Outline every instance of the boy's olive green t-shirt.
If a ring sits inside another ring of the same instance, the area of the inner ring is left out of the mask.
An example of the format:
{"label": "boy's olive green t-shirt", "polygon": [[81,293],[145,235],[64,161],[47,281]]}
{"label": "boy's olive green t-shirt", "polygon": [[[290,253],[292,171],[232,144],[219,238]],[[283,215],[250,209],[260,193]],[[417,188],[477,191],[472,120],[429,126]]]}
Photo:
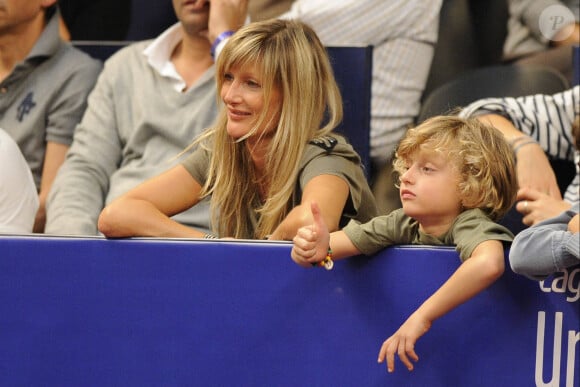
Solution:
{"label": "boy's olive green t-shirt", "polygon": [[513,234],[506,228],[494,222],[480,209],[472,209],[462,212],[457,218],[451,227],[444,235],[437,237],[423,233],[419,229],[419,223],[414,219],[404,214],[403,209],[398,209],[387,215],[377,217],[368,222],[363,224],[351,221],[343,230],[360,252],[366,255],[371,255],[388,246],[405,244],[424,245],[440,245],[455,246],[462,261],[468,259],[479,244],[488,240],[496,240],[510,243],[513,239]]}

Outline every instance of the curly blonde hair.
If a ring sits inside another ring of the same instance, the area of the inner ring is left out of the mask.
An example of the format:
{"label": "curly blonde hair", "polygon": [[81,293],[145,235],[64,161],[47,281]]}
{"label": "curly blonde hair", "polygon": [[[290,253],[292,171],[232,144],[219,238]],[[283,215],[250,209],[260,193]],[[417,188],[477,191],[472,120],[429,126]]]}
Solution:
{"label": "curly blonde hair", "polygon": [[394,169],[400,175],[406,170],[406,163],[417,150],[426,148],[440,153],[453,163],[460,176],[458,188],[464,209],[480,208],[494,221],[500,219],[514,204],[518,188],[515,159],[511,148],[500,131],[489,125],[483,123],[476,119],[465,119],[449,115],[447,116],[436,116],[409,130],[399,144],[395,154]]}
{"label": "curly blonde hair", "polygon": [[[254,135],[267,118],[265,108],[249,133],[238,140],[233,140],[226,131],[227,113],[222,107],[214,126],[208,129],[197,142],[211,150],[211,158],[207,180],[202,191],[202,195],[211,195],[211,206],[214,229],[220,236],[261,239],[274,231],[291,210],[292,203],[300,198],[293,198],[300,164],[307,145],[311,140],[328,135],[342,120],[342,99],[325,49],[313,29],[304,23],[290,20],[269,20],[249,24],[235,33],[225,45],[216,63],[216,77],[218,91],[222,87],[226,74],[236,67],[242,68],[248,64],[255,65],[260,73],[265,101],[269,101],[273,88],[279,89],[282,97],[278,121],[266,155],[266,170],[260,174],[255,168],[245,144],[247,138]],[[266,198],[263,203],[259,195],[258,185],[268,186]],[[253,220],[254,210],[259,214],[256,225]]]}

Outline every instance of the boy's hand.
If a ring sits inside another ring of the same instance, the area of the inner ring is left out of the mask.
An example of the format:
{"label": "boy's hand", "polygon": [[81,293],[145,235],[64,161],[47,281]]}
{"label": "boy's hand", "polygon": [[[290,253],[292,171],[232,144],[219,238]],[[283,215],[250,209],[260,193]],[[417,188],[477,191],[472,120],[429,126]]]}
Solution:
{"label": "boy's hand", "polygon": [[320,212],[319,206],[312,201],[311,206],[313,221],[312,225],[303,227],[299,229],[296,235],[293,239],[293,247],[291,253],[292,260],[302,267],[312,267],[312,265],[323,260],[326,256],[328,249],[330,236],[325,222]]}
{"label": "boy's hand", "polygon": [[417,362],[419,358],[414,349],[415,344],[418,339],[429,330],[431,326],[431,322],[422,318],[416,314],[412,314],[397,331],[383,343],[379,353],[378,362],[381,363],[386,359],[388,372],[394,372],[395,354],[398,354],[399,358],[409,371],[412,371],[414,367],[412,361]]}

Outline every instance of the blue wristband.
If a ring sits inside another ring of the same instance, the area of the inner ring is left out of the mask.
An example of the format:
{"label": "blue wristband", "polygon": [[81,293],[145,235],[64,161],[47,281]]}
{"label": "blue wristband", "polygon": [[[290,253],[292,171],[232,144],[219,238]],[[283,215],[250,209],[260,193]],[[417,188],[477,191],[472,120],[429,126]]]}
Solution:
{"label": "blue wristband", "polygon": [[231,36],[235,33],[235,31],[229,30],[227,30],[218,35],[218,36],[213,43],[211,47],[210,52],[211,56],[215,59],[215,51],[218,45],[223,41]]}

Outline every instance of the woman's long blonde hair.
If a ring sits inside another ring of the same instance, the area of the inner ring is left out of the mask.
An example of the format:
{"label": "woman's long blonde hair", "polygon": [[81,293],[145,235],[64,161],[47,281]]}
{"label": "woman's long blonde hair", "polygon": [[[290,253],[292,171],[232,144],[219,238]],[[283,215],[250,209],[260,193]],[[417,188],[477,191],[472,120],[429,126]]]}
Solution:
{"label": "woman's long blonde hair", "polygon": [[[211,149],[211,158],[207,180],[202,191],[202,195],[211,195],[212,222],[214,229],[221,237],[252,238],[261,239],[275,230],[291,209],[300,162],[308,142],[315,138],[329,134],[342,121],[342,99],[325,49],[312,29],[300,21],[268,20],[247,25],[234,34],[225,45],[216,63],[216,75],[218,94],[224,82],[224,76],[234,67],[240,68],[247,64],[255,65],[260,70],[264,100],[268,103],[274,87],[280,90],[281,98],[280,117],[266,154],[266,169],[264,174],[258,175],[245,144],[247,138],[254,135],[266,118],[267,105],[251,131],[241,139],[233,140],[226,131],[227,111],[222,107],[215,124],[200,139],[201,145]],[[261,202],[258,186],[265,183],[268,188],[265,201]],[[255,226],[251,221],[253,209],[257,209],[259,220]]]}

